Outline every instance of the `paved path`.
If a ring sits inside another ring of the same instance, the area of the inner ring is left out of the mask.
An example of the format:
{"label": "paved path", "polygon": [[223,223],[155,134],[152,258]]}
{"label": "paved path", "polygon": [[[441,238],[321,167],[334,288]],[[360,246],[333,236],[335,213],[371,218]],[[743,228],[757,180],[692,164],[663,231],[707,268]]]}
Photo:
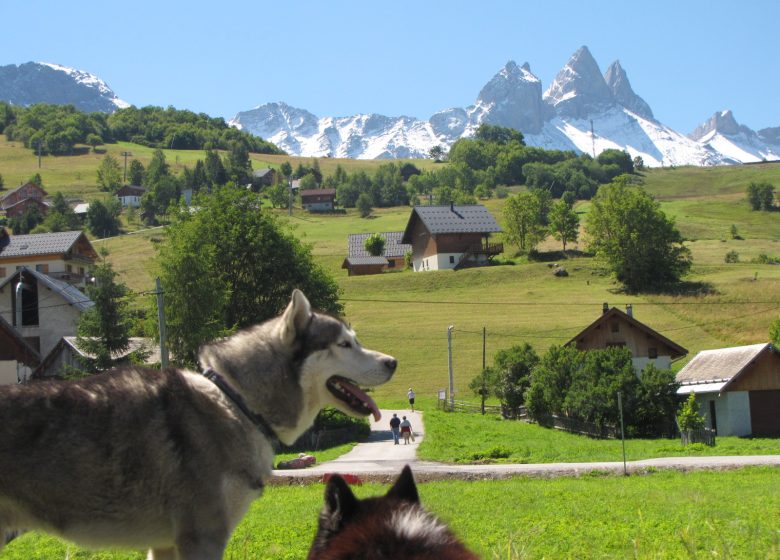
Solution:
{"label": "paved path", "polygon": [[[379,423],[372,421],[369,441],[357,445],[348,453],[336,459],[305,469],[273,471],[272,484],[287,484],[320,480],[327,473],[353,474],[364,480],[391,481],[398,474],[405,464],[411,465],[418,481],[459,478],[467,480],[505,478],[517,475],[538,476],[554,476],[577,475],[598,471],[621,474],[625,471],[623,462],[550,463],[542,464],[455,465],[417,460],[416,453],[417,447],[424,437],[424,414],[407,410],[382,410],[382,418]],[[684,471],[698,469],[728,469],[756,465],[768,465],[780,467],[780,455],[753,456],[677,457],[649,459],[627,462],[625,466],[626,472],[639,472],[651,469],[674,469]],[[389,421],[393,413],[407,416],[413,426],[416,441],[407,445],[394,445],[389,427]]]}

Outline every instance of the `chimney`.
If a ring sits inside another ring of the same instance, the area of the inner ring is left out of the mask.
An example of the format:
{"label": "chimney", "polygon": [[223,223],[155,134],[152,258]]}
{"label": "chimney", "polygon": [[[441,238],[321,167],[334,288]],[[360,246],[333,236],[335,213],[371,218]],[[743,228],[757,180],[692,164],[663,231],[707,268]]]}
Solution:
{"label": "chimney", "polygon": [[631,304],[627,304],[626,307],[626,313],[628,316],[633,318],[633,311],[632,306]]}
{"label": "chimney", "polygon": [[607,302],[604,302],[603,305],[602,309],[602,313],[605,314],[609,311],[609,307]]}

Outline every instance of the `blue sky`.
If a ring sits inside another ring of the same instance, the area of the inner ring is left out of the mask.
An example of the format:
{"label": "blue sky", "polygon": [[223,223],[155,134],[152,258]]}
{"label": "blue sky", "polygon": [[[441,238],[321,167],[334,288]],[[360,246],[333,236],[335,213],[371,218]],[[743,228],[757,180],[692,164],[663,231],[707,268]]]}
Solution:
{"label": "blue sky", "polygon": [[226,118],[266,102],[282,101],[321,116],[344,116],[365,112],[426,118],[440,109],[472,105],[483,85],[509,60],[529,63],[545,89],[579,46],[587,45],[603,72],[611,62],[619,58],[636,93],[648,102],[658,120],[685,134],[718,110],[731,109],[739,122],[755,129],[780,125],[777,24],[780,20],[780,2],[762,0],[737,2],[687,0],[642,2],[620,1],[410,1],[374,2],[370,0],[317,2],[301,0],[263,1],[158,1],[113,2],[44,0],[0,1],[0,65],[37,61],[52,62],[88,71],[102,78],[122,99],[136,105],[175,106]]}

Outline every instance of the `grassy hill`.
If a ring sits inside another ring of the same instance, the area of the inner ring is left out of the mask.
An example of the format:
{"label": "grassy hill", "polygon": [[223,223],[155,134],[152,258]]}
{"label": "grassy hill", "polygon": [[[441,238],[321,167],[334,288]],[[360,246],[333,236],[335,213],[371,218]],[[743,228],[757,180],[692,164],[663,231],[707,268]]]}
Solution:
{"label": "grassy hill", "polygon": [[[780,257],[780,213],[751,212],[743,198],[748,182],[763,179],[780,186],[780,165],[761,164],[735,167],[654,169],[644,172],[647,189],[661,201],[664,211],[675,217],[678,228],[688,239],[695,260],[687,294],[628,296],[598,270],[590,257],[575,257],[562,262],[571,275],[566,278],[554,278],[547,264],[513,257],[511,247],[503,259],[506,265],[479,269],[417,273],[404,271],[375,276],[350,277],[340,268],[346,253],[346,240],[349,233],[403,230],[409,215],[409,208],[380,209],[368,220],[351,211],[344,216],[307,215],[298,210],[289,218],[284,211],[277,214],[303,239],[312,245],[315,258],[339,281],[348,321],[354,326],[365,345],[397,356],[400,366],[394,380],[375,391],[383,407],[403,402],[407,386],[414,386],[422,400],[434,398],[437,389],[447,387],[447,326],[453,325],[453,361],[456,391],[468,398],[467,383],[482,368],[482,330],[486,330],[486,359],[489,364],[497,350],[528,341],[542,354],[550,345],[565,343],[598,317],[603,301],[622,308],[631,302],[635,317],[691,351],[676,367],[702,349],[767,341],[769,323],[780,314],[780,266],[750,262],[763,254]],[[123,280],[137,293],[152,289],[154,274],[150,267],[156,243],[165,236],[162,229],[154,229],[99,242],[111,251],[110,258]],[[85,197],[96,196],[95,171],[103,155],[86,153],[77,156],[44,158],[41,171],[47,191]],[[38,171],[34,154],[0,138],[0,172],[9,188]],[[326,175],[340,162],[349,171],[374,168],[382,162],[320,158],[319,164]],[[107,145],[107,151],[117,156],[126,149],[144,162],[153,151],[134,144]],[[289,161],[309,163],[311,158],[252,155],[255,168]],[[203,152],[167,152],[172,168],[194,164]],[[501,223],[503,201],[492,199],[485,203]],[[724,255],[731,250],[739,252],[740,263],[725,264]],[[557,252],[559,245],[550,239],[541,249]],[[731,239],[731,225],[736,225],[742,240]],[[583,202],[576,207],[583,217],[589,206]],[[431,161],[413,161],[419,167],[433,166]]]}

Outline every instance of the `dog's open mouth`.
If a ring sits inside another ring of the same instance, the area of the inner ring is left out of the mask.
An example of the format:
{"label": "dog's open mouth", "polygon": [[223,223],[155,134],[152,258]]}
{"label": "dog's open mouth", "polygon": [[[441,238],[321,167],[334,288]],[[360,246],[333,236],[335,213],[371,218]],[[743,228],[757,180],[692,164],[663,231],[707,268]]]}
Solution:
{"label": "dog's open mouth", "polygon": [[372,413],[376,421],[381,420],[381,415],[374,400],[352,382],[343,377],[333,376],[327,380],[326,386],[331,393],[337,398],[345,403],[352,410],[361,415],[366,416]]}

